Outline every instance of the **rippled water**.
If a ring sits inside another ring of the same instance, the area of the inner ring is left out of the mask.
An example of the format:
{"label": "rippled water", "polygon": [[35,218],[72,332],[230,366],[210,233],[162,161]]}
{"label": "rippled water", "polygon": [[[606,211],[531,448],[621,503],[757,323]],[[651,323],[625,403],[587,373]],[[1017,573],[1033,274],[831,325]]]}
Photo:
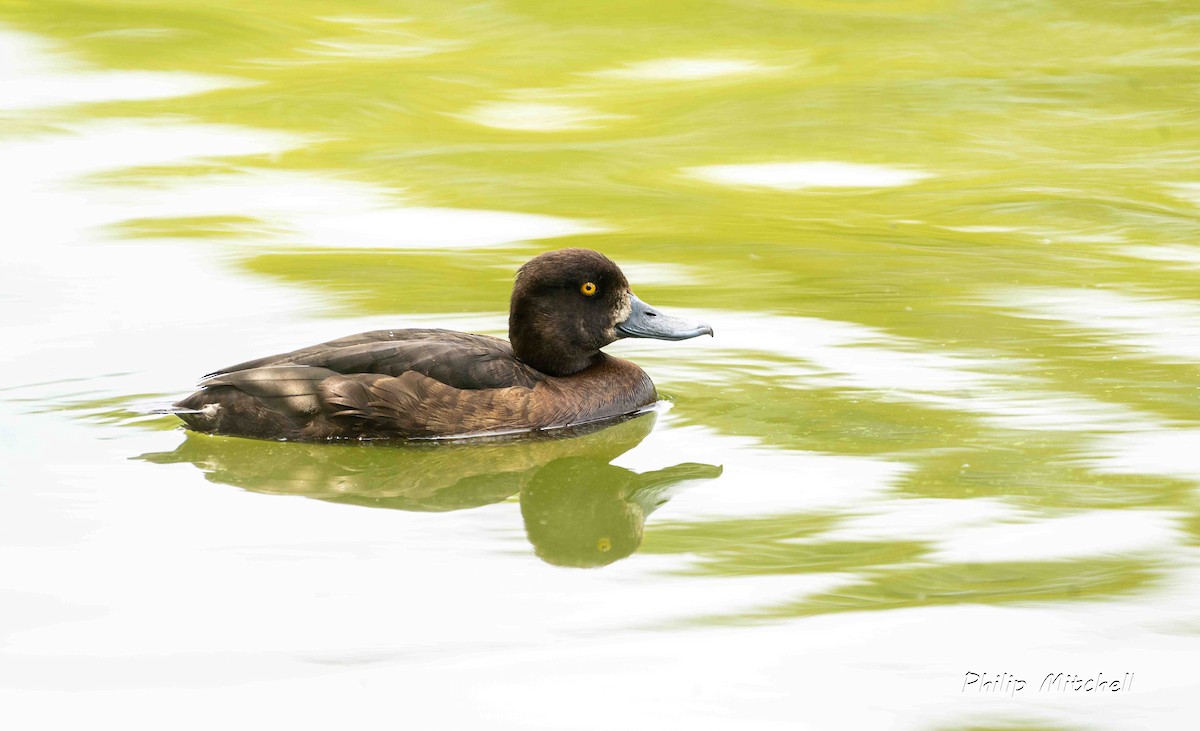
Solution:
{"label": "rippled water", "polygon": [[[31,729],[120,717],[128,727],[225,727],[242,718],[302,727],[709,728],[1189,727],[1196,715],[1200,438],[1199,156],[1200,6],[1190,2],[496,2],[209,2],[43,0],[0,4],[0,325],[0,718]],[[397,448],[260,442],[186,433],[148,408],[183,393],[212,368],[362,330],[431,324],[502,335],[512,271],[537,252],[566,245],[599,248],[621,264],[644,300],[715,325],[714,340],[615,344],[610,351],[642,363],[671,404],[655,414],[571,437]],[[1044,687],[1055,673],[1130,680],[1117,694]]]}

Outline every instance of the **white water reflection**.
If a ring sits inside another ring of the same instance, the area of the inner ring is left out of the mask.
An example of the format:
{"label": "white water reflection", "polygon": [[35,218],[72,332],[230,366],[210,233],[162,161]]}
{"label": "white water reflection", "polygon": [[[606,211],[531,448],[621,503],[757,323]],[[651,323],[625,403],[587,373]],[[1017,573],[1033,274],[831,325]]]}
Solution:
{"label": "white water reflection", "polygon": [[1191,428],[1158,429],[1135,433],[1114,434],[1093,443],[1089,463],[1099,471],[1122,474],[1161,475],[1200,482],[1200,429]]}
{"label": "white water reflection", "polygon": [[1190,268],[1200,266],[1200,247],[1186,244],[1162,244],[1160,245],[1151,245],[1129,246],[1119,249],[1120,253],[1131,257],[1180,265]]}
{"label": "white water reflection", "polygon": [[[690,520],[772,515],[854,508],[879,497],[894,488],[912,467],[901,462],[882,459],[779,450],[761,445],[758,440],[720,435],[702,427],[657,428],[643,443],[614,460],[613,464],[644,472],[682,462],[718,463],[736,477],[736,486],[720,479],[684,486],[673,493],[673,499],[655,513],[655,519]],[[672,427],[669,414],[659,419],[663,426]]]}
{"label": "white water reflection", "polygon": [[345,61],[375,62],[392,59],[419,58],[435,54],[461,49],[469,45],[466,41],[429,37],[416,31],[411,18],[358,17],[344,16],[322,18],[327,22],[352,29],[356,34],[314,40],[300,51],[305,54]]}
{"label": "white water reflection", "polygon": [[82,64],[70,64],[63,50],[48,41],[25,34],[16,33],[0,28],[0,111],[24,111],[106,101],[151,99],[190,95],[225,88],[252,85],[254,81],[232,77],[173,72],[122,71],[103,71],[86,69]]}
{"label": "white water reflection", "polygon": [[1199,206],[1200,206],[1200,183],[1196,182],[1190,182],[1188,183],[1181,183],[1168,186],[1168,189],[1181,198]]}
{"label": "white water reflection", "polygon": [[1127,557],[1134,554],[1155,555],[1163,551],[1178,548],[1185,536],[1180,526],[1186,515],[1169,511],[1094,510],[1054,517],[1038,517],[1027,515],[1018,520],[1012,520],[947,532],[935,542],[935,550],[927,557],[933,561],[978,563],[1020,561],[1047,561],[1086,557]]}
{"label": "white water reflection", "polygon": [[1021,317],[1063,322],[1076,329],[1103,336],[1108,344],[1124,346],[1132,351],[1132,355],[1150,354],[1159,359],[1171,362],[1193,362],[1200,359],[1200,302],[1128,293],[1112,290],[1052,288],[1019,288],[996,294],[987,300],[991,304],[1008,310]]}
{"label": "white water reflection", "polygon": [[[245,242],[263,241],[287,245],[353,248],[414,248],[475,247],[600,231],[599,225],[551,216],[500,211],[404,206],[396,191],[331,177],[278,171],[244,171],[206,175],[154,176],[152,183],[87,187],[84,176],[148,166],[180,165],[253,154],[275,154],[303,143],[301,137],[228,126],[191,124],[165,120],[122,120],[64,128],[63,132],[0,141],[0,155],[11,164],[0,178],[0,192],[13,201],[20,233],[32,240],[77,241],[80,235],[97,236],[96,227],[130,221],[170,220],[175,217],[243,217],[262,222],[239,239]],[[65,221],[51,214],[69,204],[76,215]]]}
{"label": "white water reflection", "polygon": [[602,126],[606,122],[621,118],[617,115],[603,113],[585,107],[567,104],[524,101],[499,101],[480,104],[460,115],[464,119],[483,126],[516,131],[547,132],[592,129]]}
{"label": "white water reflection", "polygon": [[[131,355],[155,346],[185,346],[190,324],[229,318],[268,320],[282,312],[304,311],[312,301],[296,293],[240,286],[225,273],[217,257],[182,244],[103,243],[103,228],[146,212],[145,204],[158,191],[88,185],[83,177],[127,166],[176,164],[206,156],[241,155],[283,149],[293,141],[287,136],[223,126],[125,121],[76,128],[67,133],[0,140],[0,154],[12,164],[0,168],[0,192],[12,205],[7,221],[12,236],[22,244],[5,249],[6,266],[0,272],[0,291],[9,304],[0,316],[13,345],[3,355],[8,377],[17,383],[78,376],[79,363],[88,362],[93,373],[127,369]],[[145,340],[152,328],[162,328],[167,337],[150,343]],[[157,289],[164,294],[154,307],[147,307],[147,293]],[[203,296],[174,296],[179,289]]]}
{"label": "white water reflection", "polygon": [[749,59],[726,58],[662,58],[633,63],[620,68],[594,72],[594,76],[636,81],[661,82],[707,80],[772,71],[776,69]]}
{"label": "white water reflection", "polygon": [[931,177],[931,173],[905,168],[831,161],[805,161],[801,162],[785,162],[715,165],[685,169],[685,174],[707,182],[728,185],[772,188],[782,190],[800,190],[814,188],[882,188],[909,185]]}
{"label": "white water reflection", "polygon": [[[1121,358],[1148,359],[1168,363],[1194,363],[1200,355],[1200,302],[1109,290],[1025,287],[995,294],[984,300],[1017,316],[1064,324],[1059,335],[1074,338],[1102,338],[1106,346],[1124,349]],[[1200,464],[1195,457],[1200,444],[1197,431],[1190,423],[1176,424],[1145,413],[1139,418],[1126,421],[1123,426],[1093,438],[1080,448],[1087,465],[1098,472],[1117,474],[1156,475],[1193,480],[1200,479]]]}

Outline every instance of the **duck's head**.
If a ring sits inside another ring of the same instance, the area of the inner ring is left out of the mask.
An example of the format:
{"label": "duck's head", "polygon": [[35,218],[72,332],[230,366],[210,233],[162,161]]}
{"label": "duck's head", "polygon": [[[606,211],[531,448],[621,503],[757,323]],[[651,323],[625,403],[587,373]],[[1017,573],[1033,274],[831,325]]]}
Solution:
{"label": "duck's head", "polygon": [[626,278],[617,265],[600,253],[584,249],[563,249],[541,254],[521,267],[517,274],[510,305],[509,336],[516,356],[527,364],[548,375],[563,376],[580,371],[595,362],[601,348],[621,338],[631,337],[681,340],[714,333],[707,324],[664,315],[633,295]]}

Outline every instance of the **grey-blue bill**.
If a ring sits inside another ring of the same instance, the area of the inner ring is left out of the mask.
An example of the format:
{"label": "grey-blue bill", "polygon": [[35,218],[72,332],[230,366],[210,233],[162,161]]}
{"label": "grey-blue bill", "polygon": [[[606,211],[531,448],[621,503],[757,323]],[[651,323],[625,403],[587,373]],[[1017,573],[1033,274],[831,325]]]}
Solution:
{"label": "grey-blue bill", "polygon": [[622,337],[649,338],[668,340],[681,340],[693,338],[705,334],[713,336],[713,328],[706,323],[665,315],[630,293],[631,314],[625,320],[616,326],[616,330]]}

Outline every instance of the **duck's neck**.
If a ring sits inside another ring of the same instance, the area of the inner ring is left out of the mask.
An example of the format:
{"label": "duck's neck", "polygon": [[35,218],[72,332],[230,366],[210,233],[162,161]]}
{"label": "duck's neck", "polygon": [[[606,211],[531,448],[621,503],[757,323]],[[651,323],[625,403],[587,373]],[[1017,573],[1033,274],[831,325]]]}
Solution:
{"label": "duck's neck", "polygon": [[561,377],[577,373],[600,361],[603,357],[599,350],[583,350],[551,327],[539,327],[538,317],[517,319],[510,316],[509,338],[515,355],[522,362],[547,375]]}

